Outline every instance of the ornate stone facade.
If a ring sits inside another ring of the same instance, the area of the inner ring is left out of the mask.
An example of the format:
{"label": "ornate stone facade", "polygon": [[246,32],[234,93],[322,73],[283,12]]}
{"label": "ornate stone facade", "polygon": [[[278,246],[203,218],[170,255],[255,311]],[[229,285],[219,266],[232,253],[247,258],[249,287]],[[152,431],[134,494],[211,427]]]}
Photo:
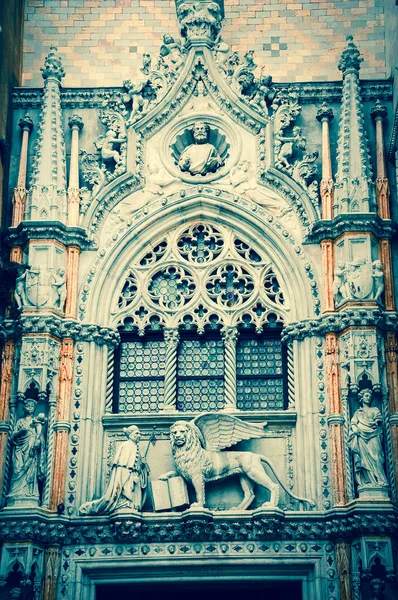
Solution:
{"label": "ornate stone facade", "polygon": [[[256,64],[252,50],[241,55],[231,49],[223,31],[223,0],[176,0],[178,35],[163,34],[158,55],[143,54],[141,68],[117,88],[62,90],[62,53],[52,46],[42,70],[44,94],[24,88],[14,91],[14,152],[18,169],[11,173],[13,215],[6,239],[19,272],[0,329],[3,350],[1,366],[0,435],[2,472],[0,598],[94,600],[95,586],[107,581],[130,584],[138,572],[143,579],[170,581],[176,564],[184,578],[207,577],[221,565],[231,580],[250,577],[281,582],[288,575],[302,582],[302,597],[339,600],[395,599],[396,589],[398,419],[395,296],[390,243],[396,230],[383,148],[383,122],[392,105],[389,82],[360,83],[360,52],[350,36],[339,64],[344,83],[314,86],[278,84]],[[371,157],[377,157],[374,177]]]}

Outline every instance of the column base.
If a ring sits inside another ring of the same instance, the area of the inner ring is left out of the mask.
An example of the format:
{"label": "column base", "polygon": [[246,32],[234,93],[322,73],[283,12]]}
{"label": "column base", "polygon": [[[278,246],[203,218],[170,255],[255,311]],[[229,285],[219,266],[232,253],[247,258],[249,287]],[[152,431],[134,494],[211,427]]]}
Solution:
{"label": "column base", "polygon": [[30,508],[39,506],[39,496],[28,496],[24,495],[18,496],[19,495],[7,496],[7,506],[9,507],[13,506],[14,507],[23,507]]}
{"label": "column base", "polygon": [[378,498],[383,499],[389,499],[389,490],[388,486],[375,486],[367,485],[365,486],[358,486],[358,493],[359,499],[367,499],[369,498],[374,499]]}

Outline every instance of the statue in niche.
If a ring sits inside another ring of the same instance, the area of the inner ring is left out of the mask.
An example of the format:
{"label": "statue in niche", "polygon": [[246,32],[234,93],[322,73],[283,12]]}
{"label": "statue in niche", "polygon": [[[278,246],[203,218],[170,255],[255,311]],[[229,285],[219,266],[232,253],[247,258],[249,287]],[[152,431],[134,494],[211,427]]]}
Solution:
{"label": "statue in niche", "polygon": [[192,175],[205,175],[216,172],[219,167],[223,166],[224,163],[214,145],[208,142],[208,138],[210,130],[209,125],[203,122],[196,122],[190,130],[193,138],[194,143],[185,148],[179,157],[178,164],[182,172],[188,172]]}
{"label": "statue in niche", "polygon": [[362,260],[357,260],[352,262],[341,262],[336,265],[333,286],[333,291],[335,302],[339,303],[345,300],[378,300],[384,290],[384,279],[381,260],[370,261]]}
{"label": "statue in niche", "polygon": [[[252,482],[264,487],[270,491],[270,501],[264,503],[263,507],[277,507],[279,498],[280,486],[295,500],[313,505],[312,501],[296,496],[284,486],[276,474],[271,462],[264,456],[251,452],[219,452],[244,440],[264,437],[264,429],[267,423],[257,424],[246,423],[235,417],[218,413],[204,413],[188,423],[184,421],[176,421],[170,429],[170,438],[174,462],[178,473],[172,471],[163,475],[158,479],[165,480],[180,474],[184,479],[193,485],[196,495],[196,501],[190,507],[204,507],[206,502],[205,491],[205,483],[226,478],[238,474],[244,496],[241,502],[235,509],[242,510],[249,508],[255,498],[254,488]],[[267,465],[278,483],[274,482],[265,472],[262,463]]]}
{"label": "statue in niche", "polygon": [[16,283],[14,295],[18,308],[20,309],[28,303],[26,293],[26,288],[28,269],[26,268],[16,279]]}
{"label": "statue in niche", "polygon": [[100,499],[85,503],[79,508],[79,513],[83,515],[95,515],[108,514],[120,510],[128,512],[140,512],[145,501],[149,470],[146,460],[141,454],[139,448],[140,432],[137,426],[131,426],[122,430],[128,439],[121,443],[114,456],[111,474],[107,489],[105,493]]}
{"label": "statue in niche", "polygon": [[51,280],[52,292],[51,302],[54,306],[59,308],[63,310],[65,304],[66,298],[66,276],[64,268],[59,268],[53,276]]}
{"label": "statue in niche", "polygon": [[13,447],[12,462],[12,474],[10,488],[8,495],[9,504],[13,504],[19,499],[26,501],[30,499],[34,502],[39,502],[39,481],[45,480],[45,465],[46,461],[45,450],[45,441],[43,428],[47,420],[42,412],[35,417],[34,415],[37,403],[34,399],[29,398],[24,401],[23,406],[25,415],[17,421],[11,437]]}
{"label": "statue in niche", "polygon": [[360,408],[354,414],[350,423],[350,429],[348,441],[349,446],[353,455],[355,477],[359,488],[374,487],[386,487],[388,484],[384,469],[384,454],[382,444],[383,435],[382,418],[380,410],[376,407],[372,407],[372,390],[366,389],[359,393]]}

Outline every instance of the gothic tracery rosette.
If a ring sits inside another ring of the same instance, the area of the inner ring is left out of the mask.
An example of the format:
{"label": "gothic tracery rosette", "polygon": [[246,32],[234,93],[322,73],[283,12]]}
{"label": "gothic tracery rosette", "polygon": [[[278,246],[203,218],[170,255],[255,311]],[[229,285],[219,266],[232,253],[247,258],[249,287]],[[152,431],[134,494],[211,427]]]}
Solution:
{"label": "gothic tracery rosette", "polygon": [[186,260],[193,263],[202,264],[210,262],[220,255],[224,246],[224,241],[221,232],[214,227],[207,224],[195,224],[184,231],[179,238],[177,244],[178,249],[182,257]]}
{"label": "gothic tracery rosette", "polygon": [[173,230],[157,240],[131,263],[116,301],[117,322],[126,330],[135,331],[142,335],[149,329],[158,331],[166,327],[201,333],[218,330],[223,327],[234,326],[245,329],[253,328],[259,333],[265,328],[274,327],[283,323],[287,306],[275,271],[267,256],[255,249],[249,240],[243,239],[229,228],[222,225],[196,221]]}
{"label": "gothic tracery rosette", "polygon": [[163,308],[172,311],[174,311],[183,306],[191,299],[196,289],[196,285],[192,276],[187,270],[177,265],[173,264],[168,266],[163,269],[156,272],[151,278],[148,285],[148,294],[152,301],[159,305]]}
{"label": "gothic tracery rosette", "polygon": [[254,292],[254,279],[251,273],[247,269],[242,266],[237,264],[228,263],[222,265],[211,271],[206,283],[206,290],[211,300],[227,309],[233,309],[247,301]]}

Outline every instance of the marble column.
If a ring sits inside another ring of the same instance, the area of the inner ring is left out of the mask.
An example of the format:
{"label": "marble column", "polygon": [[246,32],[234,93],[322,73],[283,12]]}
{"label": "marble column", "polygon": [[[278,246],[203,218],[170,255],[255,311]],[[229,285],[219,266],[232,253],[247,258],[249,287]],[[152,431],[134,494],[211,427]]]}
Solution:
{"label": "marble column", "polygon": [[327,387],[329,401],[328,422],[330,429],[331,452],[332,466],[332,474],[334,498],[334,504],[338,506],[346,504],[347,500],[346,493],[346,481],[344,451],[344,433],[343,426],[344,422],[340,389],[339,363],[338,350],[338,336],[334,333],[330,333],[326,335],[325,343]]}
{"label": "marble column", "polygon": [[14,363],[15,345],[13,340],[6,340],[3,347],[1,362],[0,393],[0,498],[3,490],[5,470],[6,465],[7,443],[9,431],[9,425],[8,421],[10,413],[10,401],[12,386],[12,382]]}
{"label": "marble column", "polygon": [[339,583],[340,600],[352,600],[351,577],[351,551],[350,544],[344,541],[338,541],[336,544],[336,567]]}
{"label": "marble column", "polygon": [[394,469],[395,481],[398,486],[398,355],[398,344],[397,335],[392,332],[387,332],[385,340],[386,372],[387,383],[389,404],[390,418],[391,437]]}
{"label": "marble column", "polygon": [[334,275],[334,247],[333,240],[328,239],[321,242],[322,261],[322,285],[323,311],[326,312],[334,311],[333,283]]}
{"label": "marble column", "polygon": [[68,448],[68,440],[70,428],[70,407],[72,396],[73,366],[74,356],[74,345],[73,340],[69,338],[65,338],[61,344],[60,354],[58,402],[56,410],[56,418],[54,426],[54,441],[52,477],[50,508],[52,510],[56,510],[59,504],[64,503],[64,497]]}
{"label": "marble column", "polygon": [[387,110],[385,106],[382,106],[379,99],[371,111],[372,120],[374,120],[376,132],[376,188],[378,208],[378,214],[383,219],[390,219],[390,204],[389,200],[390,194],[389,183],[387,178],[384,151],[383,126],[383,121],[387,114]]}
{"label": "marble column", "polygon": [[44,570],[43,585],[42,600],[56,600],[57,596],[57,581],[59,576],[61,561],[60,549],[59,546],[51,546],[45,549],[44,560]]}
{"label": "marble column", "polygon": [[69,175],[68,198],[68,226],[77,226],[79,222],[80,194],[79,187],[79,133],[83,128],[84,124],[80,116],[75,114],[69,118],[68,123],[71,130],[72,137],[71,144],[70,167]]}
{"label": "marble column", "polygon": [[78,288],[78,277],[80,254],[80,249],[76,246],[68,246],[66,252],[66,292],[65,313],[65,317],[70,318],[76,318],[77,312]]}
{"label": "marble column", "polygon": [[324,102],[318,111],[316,117],[322,126],[322,177],[320,187],[320,191],[322,206],[322,219],[332,220],[333,216],[333,198],[334,184],[332,176],[329,125],[334,117],[332,109]]}
{"label": "marble column", "polygon": [[177,350],[180,337],[177,329],[164,329],[164,337],[166,345],[165,371],[164,390],[164,411],[176,411],[177,393]]}
{"label": "marble column", "polygon": [[26,188],[27,166],[28,151],[29,135],[33,128],[33,122],[28,113],[25,116],[19,120],[19,125],[22,131],[22,142],[17,185],[14,189],[12,201],[13,207],[12,220],[11,227],[17,227],[24,218],[25,205],[27,192]]}

